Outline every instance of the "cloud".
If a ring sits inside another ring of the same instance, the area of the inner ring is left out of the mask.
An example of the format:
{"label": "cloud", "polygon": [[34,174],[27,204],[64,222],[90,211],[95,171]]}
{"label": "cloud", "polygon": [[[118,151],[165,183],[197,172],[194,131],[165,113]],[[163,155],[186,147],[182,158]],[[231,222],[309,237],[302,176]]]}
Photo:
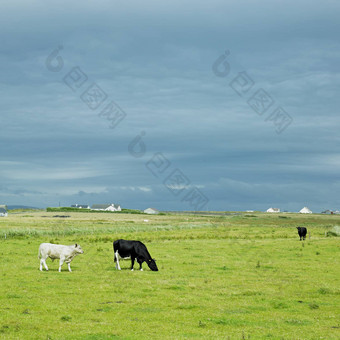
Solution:
{"label": "cloud", "polygon": [[151,188],[147,187],[138,187],[138,189],[144,192],[150,192],[153,190]]}
{"label": "cloud", "polygon": [[[263,209],[272,201],[296,210],[308,200],[311,210],[328,205],[340,205],[340,201],[333,193],[340,167],[338,156],[338,109],[339,67],[338,18],[339,4],[327,0],[322,4],[291,1],[279,3],[265,0],[256,3],[251,1],[232,2],[215,0],[211,3],[192,1],[186,2],[186,8],[196,8],[194,17],[178,0],[165,4],[154,1],[119,3],[101,0],[95,3],[61,2],[48,4],[39,0],[31,2],[5,0],[0,5],[0,38],[3,42],[0,54],[0,93],[2,105],[0,178],[3,184],[0,194],[9,203],[46,206],[63,202],[72,204],[80,198],[92,203],[118,201],[126,207],[152,206],[178,210],[186,207],[182,196],[174,196],[163,183],[173,170],[178,169],[190,179],[190,185],[171,187],[176,191],[200,188],[209,198],[209,209],[242,209],[253,205]],[[261,87],[276,101],[273,107],[280,106],[293,117],[293,122],[281,135],[276,134],[274,123],[267,119],[269,112],[258,114],[248,104],[249,97]],[[107,95],[107,101],[114,101],[128,114],[116,128],[110,129],[109,122],[98,115],[104,106],[92,110],[81,97],[92,83],[96,83]],[[254,88],[240,97],[229,84],[240,71],[246,72],[254,81]],[[72,91],[63,80],[73,67],[80,67],[88,79],[84,86]],[[213,63],[225,50],[229,50],[228,61],[232,72],[225,78],[216,77],[211,68]],[[162,153],[169,162],[169,167],[156,177],[144,166],[156,153]],[[46,58],[59,45],[64,65],[60,72],[50,72],[46,67]],[[134,138],[142,133],[146,153],[137,159],[128,152],[128,146]]]}

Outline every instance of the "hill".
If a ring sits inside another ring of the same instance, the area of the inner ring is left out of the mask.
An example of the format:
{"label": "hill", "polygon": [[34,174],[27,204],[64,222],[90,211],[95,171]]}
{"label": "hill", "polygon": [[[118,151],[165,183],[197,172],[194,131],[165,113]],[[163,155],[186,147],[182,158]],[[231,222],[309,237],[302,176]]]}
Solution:
{"label": "hill", "polygon": [[24,209],[34,209],[38,210],[42,208],[28,206],[22,205],[7,205],[7,210],[11,210]]}

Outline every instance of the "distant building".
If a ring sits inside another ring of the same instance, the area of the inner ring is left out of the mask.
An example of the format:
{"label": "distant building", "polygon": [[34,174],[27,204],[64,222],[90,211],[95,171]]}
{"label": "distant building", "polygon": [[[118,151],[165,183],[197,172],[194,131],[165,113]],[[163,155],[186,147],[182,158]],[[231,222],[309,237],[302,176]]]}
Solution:
{"label": "distant building", "polygon": [[121,211],[121,209],[120,205],[111,203],[112,204],[93,204],[91,208],[91,210],[108,211]]}
{"label": "distant building", "polygon": [[326,210],[320,213],[325,214],[333,214],[333,211],[326,209],[328,210]]}
{"label": "distant building", "polygon": [[279,213],[280,211],[280,209],[278,208],[272,208],[272,207],[266,210],[268,211],[265,212],[274,213]]}
{"label": "distant building", "polygon": [[0,217],[7,217],[8,215],[7,210],[4,208],[0,208]]}
{"label": "distant building", "polygon": [[247,213],[253,213],[255,211],[253,210],[246,210]]}
{"label": "distant building", "polygon": [[144,210],[144,213],[149,214],[158,214],[160,213],[157,209],[153,208],[148,208]]}
{"label": "distant building", "polygon": [[302,208],[299,212],[299,213],[310,214],[313,212],[307,207]]}
{"label": "distant building", "polygon": [[89,205],[85,205],[75,204],[76,205],[71,205],[72,208],[86,209],[90,209],[90,206]]}

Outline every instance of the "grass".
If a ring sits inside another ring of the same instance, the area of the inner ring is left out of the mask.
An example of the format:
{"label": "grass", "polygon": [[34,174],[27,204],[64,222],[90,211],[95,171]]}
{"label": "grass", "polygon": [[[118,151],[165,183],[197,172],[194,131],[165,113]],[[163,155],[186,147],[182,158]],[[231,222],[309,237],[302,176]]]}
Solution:
{"label": "grass", "polygon": [[[188,338],[213,339],[338,339],[340,327],[339,314],[340,291],[339,238],[325,237],[325,232],[339,224],[340,216],[332,216],[287,214],[287,219],[279,216],[259,213],[220,216],[182,215],[147,216],[147,223],[144,215],[67,213],[72,217],[65,219],[52,217],[56,213],[41,211],[11,215],[0,220],[0,338],[9,339],[182,339]],[[136,239],[143,241],[157,261],[160,272],[151,272],[144,263],[144,272],[129,270],[130,261],[121,261],[122,271],[115,271],[113,259],[112,241],[119,238]],[[71,264],[73,272],[69,273],[66,266],[58,273],[58,263],[48,260],[49,272],[40,272],[37,256],[38,248],[43,241],[64,244],[80,243],[85,253],[76,257]],[[307,226],[312,235],[300,243],[295,226]]]}

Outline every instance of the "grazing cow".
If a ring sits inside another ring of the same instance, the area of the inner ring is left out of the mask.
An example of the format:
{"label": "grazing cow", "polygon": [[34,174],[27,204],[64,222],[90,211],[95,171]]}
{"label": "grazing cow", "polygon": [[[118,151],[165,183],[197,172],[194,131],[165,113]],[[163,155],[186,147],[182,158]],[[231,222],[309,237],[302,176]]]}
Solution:
{"label": "grazing cow", "polygon": [[131,271],[133,271],[134,261],[136,259],[140,266],[140,270],[143,271],[142,267],[142,263],[145,261],[149,267],[153,271],[159,271],[156,264],[155,259],[152,259],[146,247],[143,243],[139,241],[135,241],[125,240],[120,239],[113,242],[114,256],[114,260],[116,263],[116,269],[121,270],[119,263],[119,258],[126,259],[131,258]]}
{"label": "grazing cow", "polygon": [[70,263],[77,254],[83,254],[82,248],[77,244],[68,246],[48,243],[42,243],[39,247],[38,257],[40,260],[40,271],[42,271],[42,264],[48,272],[48,268],[46,264],[46,260],[49,256],[53,260],[58,259],[60,260],[59,265],[59,272],[61,272],[61,267],[65,261],[68,265],[68,268],[71,273]]}
{"label": "grazing cow", "polygon": [[300,242],[302,239],[305,240],[307,233],[307,228],[303,227],[297,227],[298,233],[300,238]]}

